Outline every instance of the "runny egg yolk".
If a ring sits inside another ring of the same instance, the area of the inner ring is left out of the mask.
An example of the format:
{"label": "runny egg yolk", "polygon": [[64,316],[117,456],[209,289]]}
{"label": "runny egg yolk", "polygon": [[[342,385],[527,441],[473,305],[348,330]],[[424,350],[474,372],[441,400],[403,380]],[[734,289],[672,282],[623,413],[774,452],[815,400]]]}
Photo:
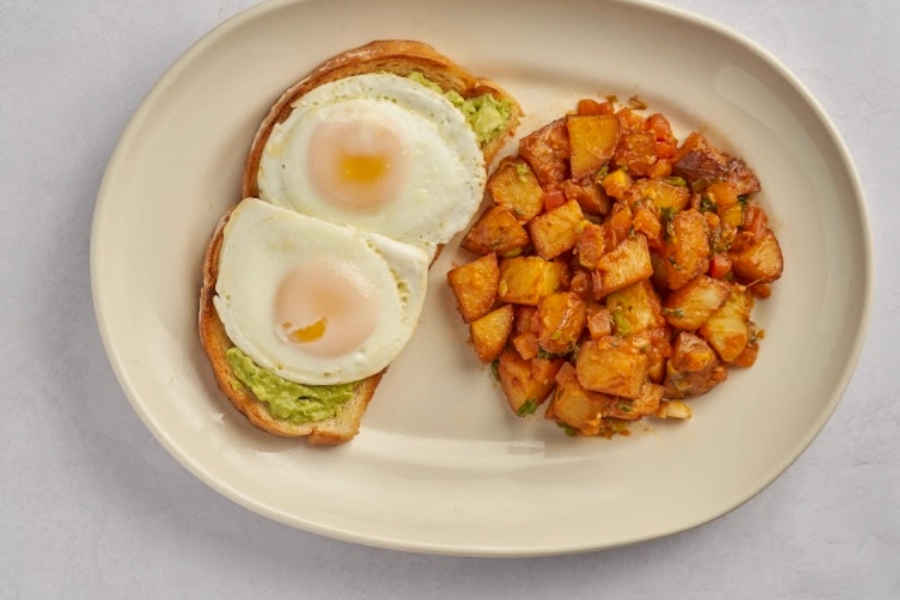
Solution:
{"label": "runny egg yolk", "polygon": [[408,171],[408,158],[402,140],[394,131],[382,124],[361,118],[350,118],[340,121],[328,121],[318,125],[312,135],[308,160],[308,172],[311,182],[319,193],[342,207],[362,211],[375,210],[397,198]]}
{"label": "runny egg yolk", "polygon": [[294,345],[305,353],[320,357],[339,357],[361,347],[375,330],[379,319],[374,285],[351,263],[335,259],[317,259],[307,261],[295,267],[282,278],[275,296],[273,320],[278,334],[283,341]]}

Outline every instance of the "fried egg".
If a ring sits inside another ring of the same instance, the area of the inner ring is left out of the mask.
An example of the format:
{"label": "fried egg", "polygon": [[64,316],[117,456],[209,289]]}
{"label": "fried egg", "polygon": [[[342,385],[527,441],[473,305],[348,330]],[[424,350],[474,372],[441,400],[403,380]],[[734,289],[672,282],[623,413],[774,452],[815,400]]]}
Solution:
{"label": "fried egg", "polygon": [[379,235],[329,223],[249,197],[235,207],[224,230],[214,304],[230,340],[257,364],[290,381],[316,386],[357,381],[380,372],[396,358],[416,329],[424,301],[429,257],[423,250]]}
{"label": "fried egg", "polygon": [[275,126],[262,152],[257,179],[260,197],[277,205],[333,223],[352,225],[423,249],[430,255],[466,226],[482,200],[486,177],[484,159],[475,134],[460,111],[440,94],[412,80],[385,72],[353,76],[322,85],[296,101],[288,118]]}

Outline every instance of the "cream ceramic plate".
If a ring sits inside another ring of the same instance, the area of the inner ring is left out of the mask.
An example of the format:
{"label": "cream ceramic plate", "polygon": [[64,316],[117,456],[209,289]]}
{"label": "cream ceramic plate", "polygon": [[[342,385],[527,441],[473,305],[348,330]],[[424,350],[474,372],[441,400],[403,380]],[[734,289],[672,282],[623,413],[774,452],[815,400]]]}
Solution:
{"label": "cream ceramic plate", "polygon": [[[92,275],[97,315],[109,357],[126,393],[148,428],[179,461],[216,490],[254,511],[299,528],[356,542],[418,551],[487,555],[532,555],[598,549],[666,535],[704,523],[740,505],[776,478],[814,438],[837,404],[858,358],[868,318],[873,265],[862,193],[845,147],[819,106],[791,75],[760,49],[710,21],[637,0],[580,3],[441,0],[338,0],[326,2],[273,2],[256,7],[223,24],[187,52],[157,84],[130,123],[110,163],[96,207],[92,245]],[[256,431],[217,391],[196,328],[201,256],[217,220],[238,198],[242,162],[258,123],[280,92],[328,56],[380,37],[424,40],[476,73],[500,81],[529,112],[520,131],[525,133],[565,112],[581,94],[636,94],[673,119],[679,135],[700,127],[717,143],[745,158],[761,179],[787,264],[772,300],[758,303],[755,317],[768,332],[755,368],[733,372],[728,382],[692,404],[696,418],[687,423],[656,422],[626,439],[571,439],[543,419],[521,421],[507,409],[491,377],[476,361],[445,281],[446,270],[463,256],[451,244],[431,272],[429,296],[420,329],[379,389],[354,443],[325,451]]]}

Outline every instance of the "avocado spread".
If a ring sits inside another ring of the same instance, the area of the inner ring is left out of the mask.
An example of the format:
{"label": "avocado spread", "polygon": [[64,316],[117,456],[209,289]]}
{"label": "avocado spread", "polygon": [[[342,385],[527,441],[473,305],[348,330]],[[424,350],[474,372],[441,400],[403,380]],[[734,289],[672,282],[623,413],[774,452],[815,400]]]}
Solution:
{"label": "avocado spread", "polygon": [[445,93],[439,85],[427,79],[422,73],[415,71],[406,76],[410,79],[436,92],[443,94],[456,108],[462,112],[468,123],[475,133],[479,143],[483,145],[492,141],[502,132],[512,113],[513,109],[511,103],[505,99],[499,100],[490,93],[467,99],[454,90]]}
{"label": "avocado spread", "polygon": [[335,417],[345,403],[354,396],[356,383],[315,386],[305,385],[286,380],[256,365],[246,354],[236,347],[232,347],[226,353],[226,359],[238,381],[249,389],[257,399],[266,405],[271,415],[276,419],[298,424],[323,421]]}

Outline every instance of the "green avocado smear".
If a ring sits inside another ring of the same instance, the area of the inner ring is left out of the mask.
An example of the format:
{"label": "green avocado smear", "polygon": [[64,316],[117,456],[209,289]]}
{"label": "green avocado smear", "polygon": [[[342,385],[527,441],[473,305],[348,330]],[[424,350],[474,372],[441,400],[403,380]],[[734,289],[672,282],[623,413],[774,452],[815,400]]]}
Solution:
{"label": "green avocado smear", "polygon": [[492,141],[503,132],[514,110],[512,105],[507,99],[498,99],[490,93],[467,99],[454,90],[446,92],[436,83],[428,79],[421,72],[415,71],[407,75],[408,78],[436,92],[440,93],[462,112],[468,123],[475,133],[479,144],[484,145]]}
{"label": "green avocado smear", "polygon": [[276,419],[298,424],[323,421],[335,417],[340,411],[344,404],[354,396],[357,383],[311,386],[288,381],[257,365],[242,351],[235,346],[226,351],[226,360],[231,368],[237,381],[247,387],[257,399],[266,405],[271,415]]}

